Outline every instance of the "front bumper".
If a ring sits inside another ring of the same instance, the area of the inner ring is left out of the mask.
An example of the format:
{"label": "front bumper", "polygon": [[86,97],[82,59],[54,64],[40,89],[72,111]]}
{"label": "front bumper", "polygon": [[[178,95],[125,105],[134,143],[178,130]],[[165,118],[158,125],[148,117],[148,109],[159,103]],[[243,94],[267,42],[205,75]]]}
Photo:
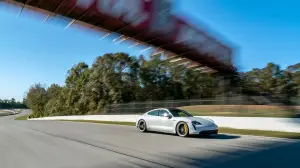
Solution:
{"label": "front bumper", "polygon": [[218,129],[214,130],[205,130],[200,132],[199,135],[213,135],[218,134]]}
{"label": "front bumper", "polygon": [[204,126],[202,125],[196,126],[191,124],[190,126],[189,124],[190,132],[188,132],[192,135],[213,135],[218,134],[218,126],[214,124],[215,125],[208,125]]}

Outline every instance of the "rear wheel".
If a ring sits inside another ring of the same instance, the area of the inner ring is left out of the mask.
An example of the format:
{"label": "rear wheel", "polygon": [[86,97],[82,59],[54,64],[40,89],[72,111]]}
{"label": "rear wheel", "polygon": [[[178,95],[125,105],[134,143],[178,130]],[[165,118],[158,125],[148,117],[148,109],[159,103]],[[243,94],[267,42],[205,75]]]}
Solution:
{"label": "rear wheel", "polygon": [[143,120],[139,120],[138,125],[137,125],[140,132],[146,132],[147,130],[147,126],[145,121]]}
{"label": "rear wheel", "polygon": [[179,122],[181,123],[178,123],[176,127],[176,131],[177,135],[183,137],[187,137],[189,134],[189,128],[187,124],[188,123],[183,122]]}

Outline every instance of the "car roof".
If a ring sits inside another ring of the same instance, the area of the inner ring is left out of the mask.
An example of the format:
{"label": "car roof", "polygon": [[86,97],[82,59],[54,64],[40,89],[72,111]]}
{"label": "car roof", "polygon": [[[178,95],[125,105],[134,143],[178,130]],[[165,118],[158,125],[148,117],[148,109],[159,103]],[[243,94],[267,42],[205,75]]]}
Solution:
{"label": "car roof", "polygon": [[157,108],[150,110],[146,112],[146,113],[156,110],[169,110],[167,111],[174,110],[181,110],[178,108]]}
{"label": "car roof", "polygon": [[150,110],[146,112],[146,113],[156,110],[170,110],[167,108],[156,108],[151,110]]}
{"label": "car roof", "polygon": [[149,111],[158,110],[168,110],[168,108],[156,108]]}

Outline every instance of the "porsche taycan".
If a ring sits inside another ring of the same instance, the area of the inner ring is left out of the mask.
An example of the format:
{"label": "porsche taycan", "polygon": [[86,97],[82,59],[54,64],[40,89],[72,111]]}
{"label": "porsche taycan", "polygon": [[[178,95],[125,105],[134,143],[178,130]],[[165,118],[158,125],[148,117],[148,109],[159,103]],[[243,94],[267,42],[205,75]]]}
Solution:
{"label": "porsche taycan", "polygon": [[193,116],[187,112],[181,109],[175,108],[161,108],[157,109],[154,109],[145,113],[137,118],[136,122],[136,126],[140,132],[145,132],[149,131],[160,132],[175,134],[180,135],[178,136],[185,137],[191,135],[214,135],[218,134],[218,127],[216,123],[212,120],[207,118],[197,117]]}

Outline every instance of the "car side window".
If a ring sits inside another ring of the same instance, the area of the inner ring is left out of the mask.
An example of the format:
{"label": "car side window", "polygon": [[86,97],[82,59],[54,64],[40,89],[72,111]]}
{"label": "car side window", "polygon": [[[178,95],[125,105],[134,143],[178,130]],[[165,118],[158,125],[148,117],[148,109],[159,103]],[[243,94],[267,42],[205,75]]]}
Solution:
{"label": "car side window", "polygon": [[168,114],[169,113],[165,110],[159,110],[159,116],[164,116],[165,112],[166,113]]}
{"label": "car side window", "polygon": [[158,116],[158,112],[159,114],[158,110],[156,110],[149,112],[148,115],[154,116]]}

